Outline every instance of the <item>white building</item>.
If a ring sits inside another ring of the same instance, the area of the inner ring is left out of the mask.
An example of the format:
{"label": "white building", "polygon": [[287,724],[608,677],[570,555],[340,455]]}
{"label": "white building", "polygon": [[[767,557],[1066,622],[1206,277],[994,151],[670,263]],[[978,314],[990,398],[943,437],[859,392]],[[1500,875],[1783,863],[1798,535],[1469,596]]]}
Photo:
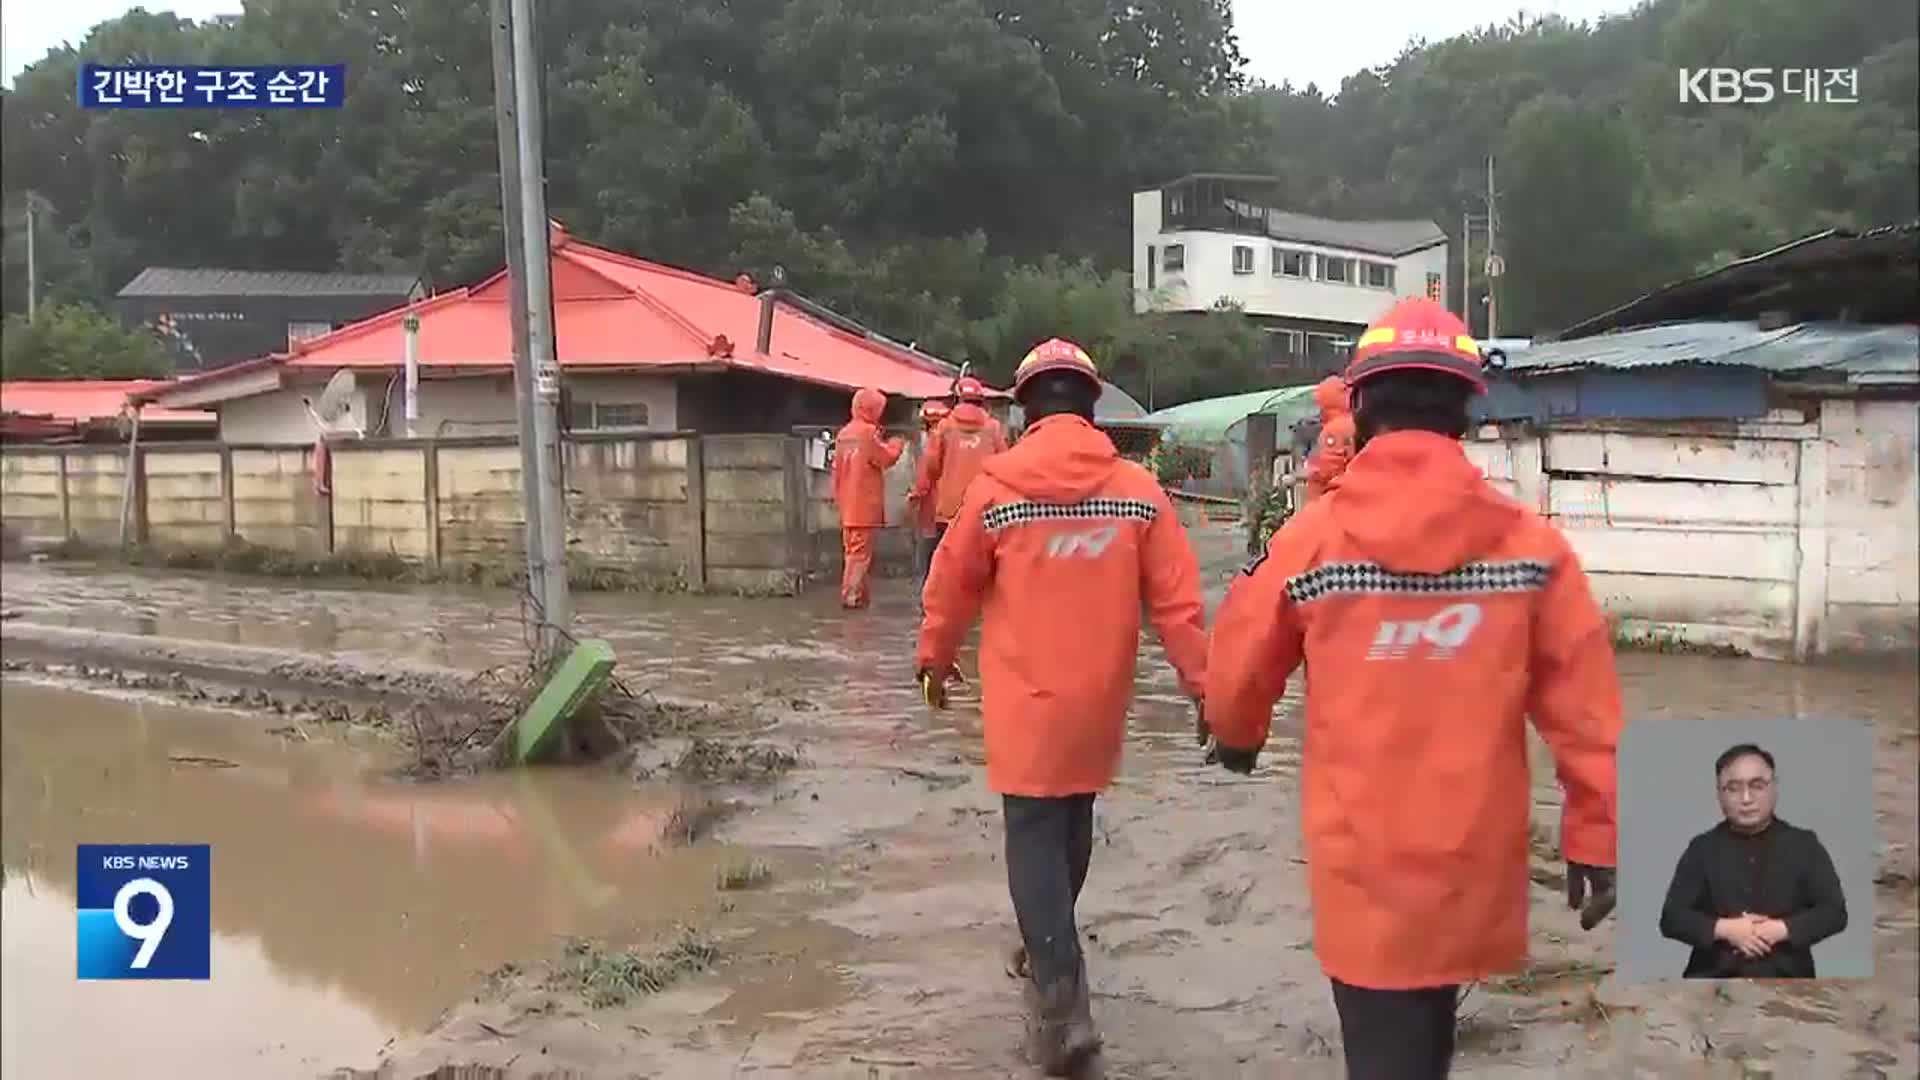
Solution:
{"label": "white building", "polygon": [[1337,368],[1359,332],[1401,298],[1423,295],[1444,301],[1448,295],[1449,241],[1432,221],[1337,221],[1282,211],[1266,205],[1276,181],[1269,177],[1197,174],[1133,196],[1133,282],[1135,311],[1205,311],[1229,302],[1267,325],[1275,340],[1275,368],[1304,377]]}

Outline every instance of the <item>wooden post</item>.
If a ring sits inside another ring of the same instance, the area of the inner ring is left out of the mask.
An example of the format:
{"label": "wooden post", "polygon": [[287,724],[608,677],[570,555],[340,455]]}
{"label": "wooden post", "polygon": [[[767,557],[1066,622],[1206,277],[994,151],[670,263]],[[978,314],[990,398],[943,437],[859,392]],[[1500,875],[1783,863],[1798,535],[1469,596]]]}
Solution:
{"label": "wooden post", "polygon": [[[330,464],[325,494],[316,494],[319,520],[318,524],[323,540],[323,551],[331,556],[336,550],[334,534],[333,487]],[[318,463],[311,460],[314,453],[310,448],[308,452],[310,465],[309,474],[318,467]]]}
{"label": "wooden post", "polygon": [[438,567],[442,561],[441,526],[439,507],[439,449],[437,440],[428,440],[424,449],[424,504],[426,539],[429,564]]}
{"label": "wooden post", "polygon": [[57,473],[56,481],[57,488],[60,534],[63,541],[71,539],[73,535],[67,454],[64,450],[56,451]]}
{"label": "wooden post", "polygon": [[224,544],[232,544],[237,535],[236,518],[236,500],[234,488],[234,470],[232,449],[230,445],[222,444],[220,451],[220,482],[223,504],[223,519],[222,538]]}
{"label": "wooden post", "polygon": [[1855,404],[1830,398],[1820,402],[1814,436],[1798,443],[1796,538],[1797,542],[1797,577],[1794,593],[1794,626],[1793,647],[1796,660],[1804,661],[1826,653],[1830,636],[1827,617],[1830,565],[1828,486],[1829,479],[1828,410],[1855,409]]}
{"label": "wooden post", "polygon": [[790,433],[784,439],[783,469],[788,560],[788,568],[792,575],[796,592],[800,592],[811,569],[811,547],[808,520],[809,485],[804,441],[800,436]]}
{"label": "wooden post", "polygon": [[706,497],[704,454],[704,437],[694,433],[685,439],[685,488],[688,507],[685,538],[688,587],[703,592],[708,586],[705,519]]}
{"label": "wooden post", "polygon": [[139,451],[140,413],[136,408],[133,413],[130,439],[124,464],[122,500],[120,518],[119,540],[122,547],[141,538],[144,529],[135,518],[144,518],[144,507],[137,515],[134,506],[136,500],[144,504],[144,494],[136,489],[144,486],[139,483],[141,471]]}

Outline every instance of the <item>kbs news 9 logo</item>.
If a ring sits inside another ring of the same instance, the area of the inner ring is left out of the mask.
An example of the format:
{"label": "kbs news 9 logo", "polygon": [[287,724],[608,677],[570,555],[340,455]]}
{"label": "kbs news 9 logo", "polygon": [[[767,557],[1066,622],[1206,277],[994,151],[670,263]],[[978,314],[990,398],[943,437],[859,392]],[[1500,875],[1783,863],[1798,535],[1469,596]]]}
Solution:
{"label": "kbs news 9 logo", "polygon": [[85,980],[151,979],[204,981],[210,977],[210,845],[86,845],[77,846],[77,978]]}

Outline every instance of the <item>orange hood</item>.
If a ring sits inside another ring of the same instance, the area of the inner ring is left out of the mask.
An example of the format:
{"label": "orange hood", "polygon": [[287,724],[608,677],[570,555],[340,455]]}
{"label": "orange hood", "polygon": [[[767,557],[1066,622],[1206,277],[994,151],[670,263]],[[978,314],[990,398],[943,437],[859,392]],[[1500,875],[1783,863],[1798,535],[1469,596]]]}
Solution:
{"label": "orange hood", "polygon": [[1121,461],[1110,439],[1082,418],[1071,415],[1053,415],[1030,425],[1018,442],[1008,450],[987,459],[981,470],[1024,496],[1057,503],[1077,502],[1090,496],[1104,485]]}
{"label": "orange hood", "polygon": [[1337,376],[1329,376],[1316,385],[1313,396],[1321,414],[1323,422],[1337,415],[1350,413],[1349,394],[1347,385],[1343,379]]}
{"label": "orange hood", "polygon": [[884,412],[886,401],[885,395],[875,388],[862,388],[855,393],[852,400],[851,415],[852,420],[874,425],[878,424]]}
{"label": "orange hood", "polygon": [[992,418],[982,406],[969,402],[963,402],[951,410],[948,416],[959,427],[970,430],[977,430],[985,427]]}
{"label": "orange hood", "polygon": [[1329,510],[1337,526],[1373,560],[1395,572],[1432,574],[1453,570],[1492,550],[1512,534],[1523,509],[1490,487],[1456,440],[1426,431],[1386,432],[1370,440],[1349,464],[1329,494]]}

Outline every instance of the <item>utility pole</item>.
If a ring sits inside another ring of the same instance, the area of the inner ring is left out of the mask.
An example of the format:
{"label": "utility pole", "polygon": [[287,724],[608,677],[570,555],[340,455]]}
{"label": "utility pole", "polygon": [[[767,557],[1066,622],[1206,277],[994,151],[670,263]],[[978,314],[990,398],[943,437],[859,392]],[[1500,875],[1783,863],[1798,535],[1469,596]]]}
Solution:
{"label": "utility pole", "polygon": [[524,292],[526,310],[525,351],[531,371],[531,406],[534,440],[532,485],[539,508],[538,541],[529,553],[530,573],[543,581],[536,596],[540,607],[542,656],[552,659],[563,647],[572,621],[567,575],[565,502],[561,484],[561,452],[557,410],[560,385],[551,290],[549,227],[544,186],[540,60],[535,44],[532,0],[508,0],[508,39],[510,43],[515,164],[519,211],[518,236],[509,235],[507,247],[521,247],[522,275],[513,287]]}
{"label": "utility pole", "polygon": [[35,194],[31,191],[26,191],[25,196],[26,253],[27,285],[27,315],[30,323],[34,318],[37,307],[37,273],[35,243]]}
{"label": "utility pole", "polygon": [[1461,259],[1461,303],[1460,312],[1462,320],[1471,336],[1472,319],[1471,314],[1471,241],[1472,213],[1463,211],[1461,241],[1462,246]]}
{"label": "utility pole", "polygon": [[492,44],[499,167],[501,180],[512,355],[517,408],[524,527],[523,540],[529,594],[539,612],[547,610],[542,550],[541,502],[535,481],[539,473],[533,369],[528,347],[528,308],[524,285],[526,278],[522,232],[518,131],[516,118],[512,23],[509,0],[492,0]]}
{"label": "utility pole", "polygon": [[1497,279],[1503,274],[1504,264],[1498,250],[1497,229],[1497,207],[1494,174],[1494,159],[1490,154],[1487,167],[1487,200],[1488,264],[1487,339],[1497,339]]}

